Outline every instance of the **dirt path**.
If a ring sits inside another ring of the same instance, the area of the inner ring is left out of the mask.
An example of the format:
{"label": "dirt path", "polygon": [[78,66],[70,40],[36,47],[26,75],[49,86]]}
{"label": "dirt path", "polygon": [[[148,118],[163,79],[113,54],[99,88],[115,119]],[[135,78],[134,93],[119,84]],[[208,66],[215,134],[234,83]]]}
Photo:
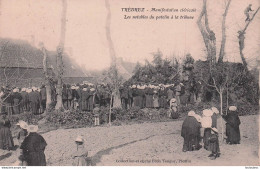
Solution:
{"label": "dirt path", "polygon": [[[89,155],[91,156],[92,165],[165,165],[259,165],[258,150],[259,141],[258,136],[258,115],[241,117],[241,124],[240,128],[241,132],[241,144],[237,145],[228,145],[224,143],[220,145],[221,152],[221,156],[215,160],[210,160],[207,156],[211,153],[203,149],[192,152],[182,152],[183,139],[180,135],[182,121],[178,121],[154,123],[147,123],[122,126],[100,127],[73,129],[60,129],[43,134],[48,144],[45,152],[48,165],[71,165],[72,161],[71,157],[76,148],[74,142],[75,137],[78,135],[82,135],[86,140],[86,147],[89,151]],[[12,155],[0,161],[2,165],[9,165],[16,160],[15,151]],[[218,125],[220,128],[220,123]]]}

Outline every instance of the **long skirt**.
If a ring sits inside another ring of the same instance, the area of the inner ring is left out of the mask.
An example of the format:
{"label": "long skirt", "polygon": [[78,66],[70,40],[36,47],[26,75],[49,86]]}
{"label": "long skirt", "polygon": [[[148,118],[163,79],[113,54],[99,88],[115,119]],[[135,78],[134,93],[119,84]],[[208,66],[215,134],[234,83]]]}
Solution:
{"label": "long skirt", "polygon": [[15,99],[13,100],[14,102],[13,109],[13,113],[16,114],[20,114],[20,110],[19,99]]}
{"label": "long skirt", "polygon": [[32,113],[36,115],[37,114],[39,114],[39,103],[37,102],[31,102],[30,106],[31,104],[31,109]]}
{"label": "long skirt", "polygon": [[209,142],[208,149],[210,152],[211,150],[213,154],[218,154],[220,151],[219,145],[219,141],[217,138],[217,140],[213,142]]}
{"label": "long skirt", "polygon": [[140,99],[139,96],[135,96],[134,98],[133,96],[133,106],[138,107],[142,107],[140,105],[140,101],[139,103]]}
{"label": "long skirt", "polygon": [[7,150],[9,150],[13,148],[14,146],[13,138],[10,130],[8,127],[1,126],[0,129],[0,149]]}
{"label": "long skirt", "polygon": [[148,108],[153,108],[153,96],[151,95],[145,95],[145,107]]}
{"label": "long skirt", "polygon": [[163,96],[159,98],[159,107],[162,108],[167,108],[168,106],[167,100],[166,97]]}
{"label": "long skirt", "polygon": [[6,111],[8,115],[12,115],[13,113],[13,109],[12,108],[13,104],[11,103],[3,103],[5,104],[4,108],[5,106],[5,113]]}
{"label": "long skirt", "polygon": [[25,161],[27,162],[28,166],[46,166],[46,160],[44,152],[41,149],[40,151],[34,152],[30,152],[27,154],[26,155],[26,159]]}
{"label": "long skirt", "polygon": [[159,108],[159,102],[158,98],[156,98],[153,100],[153,104],[154,108]]}
{"label": "long skirt", "polygon": [[235,127],[234,127],[227,123],[226,125],[226,129],[227,141],[228,142],[231,144],[239,144],[240,142],[240,131],[239,126]]}
{"label": "long skirt", "polygon": [[183,151],[195,151],[200,149],[201,147],[199,143],[200,143],[200,136],[188,135],[190,136],[188,136],[184,138]]}
{"label": "long skirt", "polygon": [[209,128],[205,128],[204,133],[203,139],[204,147],[206,150],[209,150],[208,145],[209,147],[209,139],[211,135],[211,129]]}
{"label": "long skirt", "polygon": [[81,103],[80,107],[82,111],[87,111],[88,109],[88,105],[87,100],[82,100]]}

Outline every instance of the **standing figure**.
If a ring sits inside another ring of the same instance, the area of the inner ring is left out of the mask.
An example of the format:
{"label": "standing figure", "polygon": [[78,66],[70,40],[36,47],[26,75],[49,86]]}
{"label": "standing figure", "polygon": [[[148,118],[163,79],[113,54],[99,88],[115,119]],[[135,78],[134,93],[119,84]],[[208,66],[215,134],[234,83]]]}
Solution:
{"label": "standing figure", "polygon": [[20,105],[22,98],[21,93],[20,95],[19,90],[20,89],[16,88],[14,89],[13,90],[13,113],[16,114],[20,114]]}
{"label": "standing figure", "polygon": [[124,109],[127,109],[128,101],[128,88],[124,86],[121,86],[120,91],[121,100],[122,106]]}
{"label": "standing figure", "polygon": [[44,152],[47,145],[46,141],[45,140],[41,135],[37,133],[38,129],[38,126],[33,125],[29,125],[26,130],[30,133],[29,134],[24,140],[20,148],[21,149],[22,149],[23,158],[20,159],[23,159],[28,165],[29,166],[46,166],[46,160]]}
{"label": "standing figure", "polygon": [[64,109],[67,110],[68,108],[68,93],[66,84],[63,84],[62,93],[62,100]]}
{"label": "standing figure", "polygon": [[20,147],[21,145],[28,133],[27,130],[28,124],[22,120],[19,120],[19,121],[16,125],[20,128],[20,132],[19,130],[17,137],[19,144]]}
{"label": "standing figure", "polygon": [[220,156],[219,140],[218,139],[218,130],[215,128],[211,128],[211,134],[209,138],[209,151],[213,152],[208,156],[209,158],[210,156],[211,160],[215,160],[216,158]]}
{"label": "standing figure", "polygon": [[170,104],[170,100],[174,97],[174,92],[170,86],[167,91],[167,102],[169,103],[168,106]]}
{"label": "standing figure", "polygon": [[83,88],[81,93],[80,104],[81,111],[87,111],[88,109],[88,103],[89,93],[87,88]]}
{"label": "standing figure", "polygon": [[211,109],[213,113],[211,117],[212,119],[212,126],[210,127],[214,128],[217,128],[217,116],[219,113],[218,109],[216,107],[212,107]]}
{"label": "standing figure", "polygon": [[207,109],[203,110],[203,116],[201,122],[201,124],[204,129],[204,134],[203,139],[204,147],[206,150],[210,150],[208,148],[209,142],[209,138],[211,134],[212,118],[210,117],[214,114],[213,113],[210,109]]}
{"label": "standing figure", "polygon": [[29,92],[28,96],[29,94],[29,97],[30,107],[33,114],[37,115],[39,110],[40,104],[40,96],[37,92],[36,94],[37,90],[37,88],[33,87]]}
{"label": "standing figure", "polygon": [[153,107],[157,109],[159,108],[159,96],[157,90],[155,90],[153,96]]}
{"label": "standing figure", "polygon": [[14,145],[12,134],[10,128],[11,128],[11,124],[9,120],[6,115],[6,113],[5,113],[0,116],[0,149],[7,150],[9,150],[13,149]]}
{"label": "standing figure", "polygon": [[22,98],[21,103],[21,107],[20,105],[21,112],[28,111],[29,111],[28,100],[28,93],[26,92],[26,88],[22,88],[21,93]]}
{"label": "standing figure", "polygon": [[187,116],[182,125],[181,134],[181,135],[184,139],[183,150],[183,152],[189,151],[193,151],[198,150],[201,148],[200,141],[200,130],[201,126],[199,122],[196,117],[196,115],[194,111],[190,111]]}
{"label": "standing figure", "polygon": [[77,149],[73,154],[72,159],[73,157],[73,161],[72,165],[75,166],[87,166],[88,164],[87,159],[88,155],[88,151],[85,149],[84,144],[84,138],[83,140],[82,136],[77,136],[76,140],[75,141],[77,148]]}
{"label": "standing figure", "polygon": [[240,131],[239,127],[240,123],[241,123],[237,112],[237,108],[234,106],[230,106],[229,109],[229,111],[227,115],[224,115],[222,116],[226,122],[226,134],[227,138],[226,142],[229,144],[240,144]]}
{"label": "standing figure", "polygon": [[253,4],[249,4],[249,6],[245,9],[244,13],[246,16],[246,20],[244,21],[250,21],[250,17],[249,12],[254,10],[251,9],[252,5]]}
{"label": "standing figure", "polygon": [[128,88],[128,99],[129,97],[128,102],[128,108],[131,108],[133,104],[133,100],[132,89],[130,85]]}
{"label": "standing figure", "polygon": [[13,105],[13,96],[11,90],[7,88],[5,91],[3,96],[2,97],[3,101],[4,99],[3,103],[4,101],[5,112],[7,112],[8,116],[13,114],[13,107],[12,109]]}
{"label": "standing figure", "polygon": [[73,106],[73,98],[74,100],[73,96],[73,92],[72,88],[68,83],[67,88],[68,102],[68,109],[71,109]]}
{"label": "standing figure", "polygon": [[88,96],[87,102],[88,100],[88,109],[87,107],[88,111],[91,111],[92,112],[94,108],[95,102],[95,94],[96,94],[95,90],[96,92],[95,88],[91,87],[88,91],[89,95]]}
{"label": "standing figure", "polygon": [[169,117],[173,119],[177,119],[179,116],[177,105],[175,97],[174,99],[173,97],[170,101],[170,110]]}
{"label": "standing figure", "polygon": [[46,108],[46,102],[47,96],[46,89],[45,85],[43,85],[40,90],[41,101],[40,105],[41,103],[42,112],[40,113],[44,113],[44,112]]}
{"label": "standing figure", "polygon": [[99,126],[100,124],[100,111],[99,104],[96,104],[94,110],[93,108],[94,120],[94,124],[95,126]]}
{"label": "standing figure", "polygon": [[148,108],[153,108],[153,88],[152,90],[151,85],[148,85],[145,89],[144,94],[145,92],[145,107]]}

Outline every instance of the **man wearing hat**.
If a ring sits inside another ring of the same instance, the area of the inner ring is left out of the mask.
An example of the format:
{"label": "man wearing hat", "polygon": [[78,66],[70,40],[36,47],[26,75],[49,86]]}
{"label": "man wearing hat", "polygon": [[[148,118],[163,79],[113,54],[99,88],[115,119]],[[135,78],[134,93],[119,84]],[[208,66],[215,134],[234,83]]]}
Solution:
{"label": "man wearing hat", "polygon": [[240,144],[240,131],[239,126],[241,122],[240,121],[237,111],[237,107],[233,106],[231,106],[230,105],[229,110],[227,115],[222,115],[222,116],[226,122],[226,134],[227,138],[226,140],[227,144]]}
{"label": "man wearing hat", "polygon": [[37,133],[38,129],[38,126],[34,125],[30,125],[26,128],[29,133],[30,134],[26,137],[21,145],[20,149],[22,149],[22,154],[23,154],[21,159],[22,159],[27,162],[28,166],[46,166],[46,160],[44,152],[45,148],[47,145],[46,141],[45,140],[41,135]]}

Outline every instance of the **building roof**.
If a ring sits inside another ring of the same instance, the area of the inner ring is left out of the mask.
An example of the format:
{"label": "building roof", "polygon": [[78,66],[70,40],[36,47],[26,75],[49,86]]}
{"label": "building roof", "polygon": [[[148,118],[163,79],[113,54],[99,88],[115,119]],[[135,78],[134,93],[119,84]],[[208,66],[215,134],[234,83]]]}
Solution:
{"label": "building roof", "polygon": [[[0,38],[0,67],[17,68],[43,68],[43,56],[42,51],[32,46],[27,42],[26,41],[10,39],[6,39]],[[86,76],[82,70],[82,68],[78,65],[65,53],[63,56],[64,73],[63,74],[64,77],[86,77]],[[47,51],[47,60],[48,68],[52,68],[55,73],[56,63],[56,52],[54,51]]]}

